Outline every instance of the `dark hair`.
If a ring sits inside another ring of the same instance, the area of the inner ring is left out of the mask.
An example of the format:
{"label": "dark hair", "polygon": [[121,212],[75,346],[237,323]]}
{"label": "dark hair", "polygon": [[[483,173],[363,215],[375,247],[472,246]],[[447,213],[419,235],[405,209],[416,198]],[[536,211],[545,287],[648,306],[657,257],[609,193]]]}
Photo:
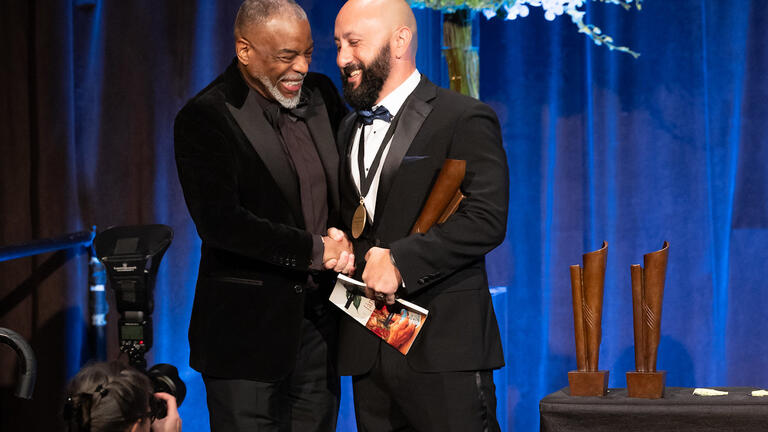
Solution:
{"label": "dark hair", "polygon": [[64,405],[63,415],[70,432],[125,432],[137,421],[149,416],[152,387],[148,378],[142,373],[128,366],[116,362],[92,364],[81,369],[70,382],[67,393],[67,399]]}

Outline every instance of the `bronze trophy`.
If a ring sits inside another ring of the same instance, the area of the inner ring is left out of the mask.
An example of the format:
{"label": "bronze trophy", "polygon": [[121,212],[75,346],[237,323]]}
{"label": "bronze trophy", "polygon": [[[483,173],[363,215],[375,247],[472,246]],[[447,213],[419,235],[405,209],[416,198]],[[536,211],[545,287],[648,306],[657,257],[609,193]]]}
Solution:
{"label": "bronze trophy", "polygon": [[656,364],[660,335],[661,314],[669,244],[665,241],[661,250],[649,253],[644,255],[644,268],[636,264],[631,266],[631,273],[636,371],[626,373],[628,396],[637,398],[656,399],[663,397],[664,391],[665,371],[656,371]]}
{"label": "bronze trophy", "polygon": [[441,224],[457,210],[460,203],[465,197],[460,189],[461,184],[465,176],[466,168],[466,160],[446,159],[432,188],[425,204],[417,220],[411,230],[410,234],[419,233],[426,233],[435,223]]}
{"label": "bronze trophy", "polygon": [[578,265],[569,266],[572,286],[575,337],[577,360],[577,370],[568,372],[570,392],[571,396],[605,396],[607,389],[609,371],[602,371],[598,370],[599,349],[601,340],[601,324],[605,274],[607,257],[607,242],[603,242],[600,249],[583,255],[583,268]]}

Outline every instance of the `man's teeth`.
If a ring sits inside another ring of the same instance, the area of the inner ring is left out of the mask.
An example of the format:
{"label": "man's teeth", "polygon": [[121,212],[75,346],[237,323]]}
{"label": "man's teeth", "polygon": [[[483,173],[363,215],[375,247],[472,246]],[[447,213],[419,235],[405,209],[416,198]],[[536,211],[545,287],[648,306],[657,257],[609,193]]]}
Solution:
{"label": "man's teeth", "polygon": [[357,69],[359,70],[352,71],[349,75],[349,77],[354,77],[358,76],[361,72],[361,70]]}

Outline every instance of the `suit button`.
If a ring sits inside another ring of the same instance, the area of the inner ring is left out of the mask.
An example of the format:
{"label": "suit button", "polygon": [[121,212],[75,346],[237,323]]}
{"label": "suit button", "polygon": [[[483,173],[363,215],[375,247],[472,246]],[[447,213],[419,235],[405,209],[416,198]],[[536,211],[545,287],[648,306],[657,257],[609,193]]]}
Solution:
{"label": "suit button", "polygon": [[294,289],[297,294],[301,294],[303,291],[303,289],[301,285],[297,284],[294,287]]}

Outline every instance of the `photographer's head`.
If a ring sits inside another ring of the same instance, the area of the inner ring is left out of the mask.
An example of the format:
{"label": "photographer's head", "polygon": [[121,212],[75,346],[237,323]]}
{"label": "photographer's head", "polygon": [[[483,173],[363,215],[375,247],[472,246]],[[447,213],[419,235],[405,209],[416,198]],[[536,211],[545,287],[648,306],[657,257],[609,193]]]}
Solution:
{"label": "photographer's head", "polygon": [[[63,411],[64,418],[70,432],[142,432],[149,431],[158,412],[160,402],[155,398],[162,394],[153,394],[152,386],[149,379],[142,373],[128,366],[113,362],[93,364],[82,369],[70,382]],[[174,402],[168,404],[168,417],[178,416]],[[178,427],[164,430],[180,430],[180,420]]]}

